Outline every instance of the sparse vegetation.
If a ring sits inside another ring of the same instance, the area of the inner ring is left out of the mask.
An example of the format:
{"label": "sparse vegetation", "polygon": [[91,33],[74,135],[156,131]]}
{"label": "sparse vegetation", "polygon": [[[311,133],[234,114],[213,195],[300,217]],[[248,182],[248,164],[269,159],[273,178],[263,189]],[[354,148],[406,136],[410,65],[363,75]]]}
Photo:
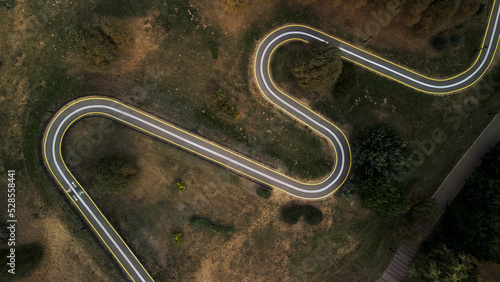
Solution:
{"label": "sparse vegetation", "polygon": [[178,246],[182,245],[182,244],[184,241],[184,237],[182,233],[175,233],[174,235],[173,233],[173,238],[172,238],[174,245]]}
{"label": "sparse vegetation", "polygon": [[362,206],[369,209],[382,218],[394,217],[406,213],[409,209],[409,189],[400,183],[394,182],[390,182],[383,178],[372,178],[374,179],[365,180],[359,183],[357,190]]}
{"label": "sparse vegetation", "polygon": [[298,85],[303,88],[316,89],[330,87],[337,79],[342,71],[342,64],[340,50],[332,44],[327,44],[313,39],[310,43],[304,44],[294,59],[293,63],[292,73],[297,80]]}
{"label": "sparse vegetation", "polygon": [[209,97],[213,105],[216,106],[220,113],[222,113],[225,115],[234,119],[238,119],[240,117],[240,113],[232,103],[227,99],[227,95],[225,91],[222,89],[218,89],[210,94]]}
{"label": "sparse vegetation", "polygon": [[460,5],[460,1],[452,0],[433,0],[430,4],[425,11],[421,13],[421,17],[418,23],[414,26],[417,32],[421,34],[433,34],[443,30],[450,25],[454,15],[457,11]]}
{"label": "sparse vegetation", "polygon": [[127,47],[131,46],[133,41],[131,33],[124,21],[113,18],[107,17],[97,24],[92,24],[88,23],[68,25],[65,29],[65,36],[71,51],[78,57],[82,59],[87,63],[93,66],[99,67],[103,67],[108,65],[117,58],[119,51]]}
{"label": "sparse vegetation", "polygon": [[281,215],[283,221],[288,224],[293,225],[297,223],[302,216],[305,218],[306,222],[312,225],[318,225],[323,220],[323,216],[322,212],[313,206],[309,205],[294,205],[283,209]]}
{"label": "sparse vegetation", "polygon": [[210,230],[215,233],[222,233],[228,235],[233,235],[235,231],[234,227],[227,227],[219,225],[213,224],[210,220],[203,218],[192,217],[191,222],[192,223],[197,226],[201,226],[206,228]]}
{"label": "sparse vegetation", "polygon": [[89,64],[99,67],[108,65],[116,58],[118,51],[111,38],[99,27],[70,25],[66,28],[67,36],[67,41],[70,45],[71,50],[79,57]]}
{"label": "sparse vegetation", "polygon": [[263,198],[265,199],[269,199],[271,196],[271,191],[267,189],[263,188],[258,188],[257,190],[257,194],[258,196]]}
{"label": "sparse vegetation", "polygon": [[184,191],[186,187],[185,182],[183,181],[180,181],[176,182],[176,188],[180,191]]}
{"label": "sparse vegetation", "polygon": [[[296,126],[295,122],[263,102],[249,86],[251,55],[257,40],[273,28],[288,22],[308,24],[351,42],[352,26],[333,23],[325,7],[325,17],[306,6],[295,5],[296,0],[279,2],[280,9],[269,9],[261,16],[257,11],[272,1],[253,1],[251,7],[232,19],[223,14],[223,22],[216,19],[221,15],[209,5],[198,1],[99,1],[50,6],[50,23],[45,22],[46,3],[38,1],[16,1],[21,7],[4,12],[2,40],[2,82],[0,96],[6,97],[1,107],[4,118],[0,122],[8,137],[2,144],[2,166],[31,172],[18,180],[23,187],[38,187],[19,199],[28,209],[23,221],[38,236],[56,224],[72,231],[80,222],[63,201],[55,188],[41,168],[38,156],[38,137],[49,113],[73,98],[90,93],[101,93],[129,101],[129,89],[137,85],[148,89],[145,101],[134,100],[129,102],[153,114],[157,114],[189,130],[196,128],[208,138],[261,159],[268,154],[277,159],[290,174],[306,178],[316,178],[328,173],[334,160],[323,159],[323,151],[309,148],[319,148],[313,133]],[[86,189],[93,189],[92,178],[96,155],[124,144],[151,157],[151,163],[142,168],[150,177],[140,177],[148,184],[130,194],[110,197],[91,190],[94,200],[156,280],[188,280],[198,277],[201,263],[211,261],[235,266],[231,273],[246,273],[258,268],[268,280],[279,280],[283,277],[297,277],[284,270],[296,270],[304,280],[376,281],[392,256],[385,246],[393,242],[388,231],[392,224],[364,212],[357,205],[350,207],[343,201],[322,200],[326,208],[335,210],[333,225],[320,225],[311,233],[290,228],[281,234],[265,229],[268,218],[262,213],[279,209],[277,201],[265,202],[265,207],[253,208],[263,202],[249,193],[237,193],[237,188],[246,185],[248,180],[231,175],[224,179],[224,171],[215,166],[198,166],[200,160],[128,129],[110,143],[104,143],[88,156],[91,161],[73,170]],[[419,94],[356,66],[358,84],[345,103],[316,102],[331,109],[332,115],[323,114],[336,124],[343,124],[353,129],[362,128],[368,122],[384,120],[405,129],[407,138],[424,138],[433,128],[441,126],[435,114],[468,96],[469,92],[437,98]],[[95,24],[102,15],[122,17],[139,35],[143,29],[142,22],[156,15],[157,10],[169,12],[170,28],[167,35],[157,31],[163,27],[154,25],[142,41],[159,47],[156,51],[147,53],[145,59],[139,60],[132,74],[127,74],[120,55],[97,75],[73,66],[72,51],[65,48],[64,27],[84,21]],[[222,193],[209,201],[222,214],[209,216],[235,222],[244,229],[238,231],[244,240],[248,226],[263,233],[266,243],[264,247],[249,240],[229,248],[223,252],[202,240],[188,240],[191,248],[169,248],[167,256],[174,258],[175,264],[162,260],[165,249],[155,247],[155,240],[169,244],[172,234],[164,230],[177,229],[180,217],[197,212],[198,203],[190,190],[180,194],[173,186],[176,176],[185,177],[184,172],[199,176]],[[125,278],[104,254],[87,232],[78,232],[69,248],[58,244],[61,232],[57,232],[58,236],[45,242],[52,251],[45,254],[54,260],[73,265],[72,271],[60,275],[55,268],[44,268],[44,273],[53,280],[74,280],[84,274],[92,281],[116,281]],[[484,113],[498,110],[497,97],[480,106],[481,115],[470,112],[470,119],[462,120],[463,128],[449,134],[450,143],[436,155],[428,158],[426,164],[434,164],[418,172],[416,178],[428,180],[427,190],[432,190],[442,173],[438,168],[447,169],[439,159],[451,162],[484,126]],[[237,123],[243,130],[235,130],[235,121],[215,117],[209,126],[199,121],[197,114],[206,109],[207,88],[211,90],[211,81],[218,87],[224,87],[245,114]],[[392,59],[433,76],[451,74],[470,63],[465,59],[449,60],[424,57],[411,49],[407,52],[394,52]],[[331,238],[334,252],[320,263],[326,267],[322,273],[305,271],[300,267],[305,259],[316,258],[316,240]],[[466,57],[479,47],[473,37],[481,37],[487,7],[475,23],[479,27],[459,29],[465,37],[464,49],[455,50]],[[195,20],[191,21],[188,11],[190,3],[202,12],[207,22],[214,23],[209,31],[196,28]],[[294,149],[288,146],[276,147],[282,141],[251,133],[255,128],[262,129],[267,126],[277,138],[277,128],[290,141]],[[392,50],[392,43],[372,40],[369,45],[383,57]],[[82,120],[66,133],[76,136],[99,132],[87,127],[76,127],[88,120]],[[213,61],[208,49],[208,39],[221,43],[219,61]],[[160,65],[166,75],[157,80],[146,80],[144,74]],[[290,242],[290,252],[278,247],[283,239],[303,238]],[[228,280],[232,278],[228,272],[214,269],[212,275]],[[274,263],[286,256],[291,260],[276,271]],[[339,11],[337,19],[350,20],[349,14]],[[396,27],[391,29],[396,37],[403,35]],[[260,120],[251,114],[266,111]],[[272,227],[280,226],[280,222],[271,217]],[[67,142],[67,148],[74,148],[79,142]],[[280,130],[279,120],[284,122],[285,128]],[[360,17],[371,18],[360,10]],[[22,48],[12,50],[16,44],[22,44]],[[73,247],[83,251],[75,255]],[[89,272],[89,268],[107,271]],[[380,106],[385,97],[388,105]],[[9,25],[20,23],[15,29]]]}

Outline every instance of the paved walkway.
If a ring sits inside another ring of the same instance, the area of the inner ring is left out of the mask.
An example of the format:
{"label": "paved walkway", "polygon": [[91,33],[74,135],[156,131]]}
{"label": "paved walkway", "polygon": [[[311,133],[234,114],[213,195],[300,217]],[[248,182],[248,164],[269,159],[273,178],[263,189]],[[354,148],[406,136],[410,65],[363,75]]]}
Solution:
{"label": "paved walkway", "polygon": [[[444,181],[437,191],[432,196],[439,205],[438,218],[442,215],[446,206],[458,193],[467,179],[481,162],[481,158],[500,140],[500,114],[497,114],[494,118],[463,156]],[[416,253],[420,245],[430,234],[437,220],[431,226],[418,222],[416,224],[422,239],[419,243],[414,246],[400,246],[396,254],[378,282],[398,282],[403,280],[407,273],[407,268],[410,262]]]}

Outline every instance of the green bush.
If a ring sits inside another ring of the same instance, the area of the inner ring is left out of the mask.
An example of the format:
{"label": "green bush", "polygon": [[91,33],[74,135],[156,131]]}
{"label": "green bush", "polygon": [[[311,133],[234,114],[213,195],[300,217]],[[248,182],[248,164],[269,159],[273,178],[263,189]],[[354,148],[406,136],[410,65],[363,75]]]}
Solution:
{"label": "green bush", "polygon": [[15,4],[15,1],[13,0],[0,0],[0,6],[2,6],[8,9],[13,8]]}
{"label": "green bush", "polygon": [[356,188],[355,184],[351,181],[347,180],[340,188],[338,194],[340,197],[348,201],[349,201],[353,200],[355,192],[355,188]]}
{"label": "green bush", "polygon": [[186,186],[184,181],[180,181],[176,183],[176,188],[180,191],[184,191],[186,187]]}
{"label": "green bush", "polygon": [[232,103],[227,99],[227,95],[225,91],[222,89],[218,89],[210,94],[209,97],[213,105],[216,106],[219,111],[224,114],[234,119],[236,119],[240,117],[240,113]]}
{"label": "green bush", "polygon": [[194,218],[190,221],[196,225],[197,225],[209,228],[213,225],[212,224],[209,220],[202,218]]}
{"label": "green bush", "polygon": [[268,190],[263,188],[259,188],[257,191],[257,195],[265,199],[269,199],[271,196],[271,191]]}
{"label": "green bush", "polygon": [[445,244],[440,243],[433,246],[423,246],[422,251],[418,253],[411,263],[408,270],[408,277],[410,281],[473,281],[473,265],[469,258],[465,254],[456,252],[448,248]]}
{"label": "green bush", "polygon": [[183,234],[181,233],[177,233],[173,234],[173,240],[172,238],[174,245],[178,246],[182,244],[183,242]]}
{"label": "green bush", "polygon": [[212,222],[207,219],[203,218],[199,218],[193,217],[190,221],[195,225],[201,226],[206,228],[210,230],[215,233],[223,233],[229,235],[230,235],[234,234],[235,230],[233,227],[226,227],[217,225],[212,223]]}
{"label": "green bush", "polygon": [[318,225],[323,219],[323,214],[319,210],[314,207],[310,205],[296,205],[287,208],[283,208],[281,216],[283,221],[288,224],[293,225],[297,223],[303,215],[306,221],[311,225]]}
{"label": "green bush", "polygon": [[370,179],[362,181],[357,188],[358,193],[362,206],[369,209],[382,218],[386,218],[403,214],[409,210],[409,189],[398,183],[389,183],[386,179],[380,178],[375,179]]}

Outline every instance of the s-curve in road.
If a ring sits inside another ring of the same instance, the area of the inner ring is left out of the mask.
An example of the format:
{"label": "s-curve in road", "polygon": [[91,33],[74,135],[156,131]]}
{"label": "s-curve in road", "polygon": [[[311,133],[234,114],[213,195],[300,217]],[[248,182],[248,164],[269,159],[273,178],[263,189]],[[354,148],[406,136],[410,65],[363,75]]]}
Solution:
{"label": "s-curve in road", "polygon": [[500,14],[500,10],[498,0],[494,0],[486,32],[478,55],[473,65],[464,72],[452,77],[444,79],[433,79],[420,74],[356,47],[342,40],[329,35],[313,28],[301,25],[287,25],[279,28],[270,33],[263,41],[259,47],[256,58],[256,78],[264,93],[274,92],[279,94],[280,91],[274,86],[270,78],[269,69],[270,58],[274,50],[282,44],[292,41],[306,41],[317,40],[330,43],[336,45],[342,52],[342,57],[346,60],[353,62],[368,69],[419,91],[431,94],[448,94],[462,90],[472,85],[481,79],[489,67],[495,55],[498,45],[500,30],[499,26]]}
{"label": "s-curve in road", "polygon": [[318,40],[329,42],[338,46],[342,50],[343,58],[358,64],[382,75],[423,92],[435,94],[445,94],[459,91],[476,83],[485,73],[493,60],[499,40],[498,20],[500,15],[497,1],[495,0],[483,44],[490,47],[482,49],[473,65],[463,73],[447,79],[432,79],[390,62],[310,27],[299,25],[289,25],[276,29],[263,39],[257,50],[254,62],[254,73],[256,82],[262,93],[271,103],[311,128],[331,143],[335,153],[335,164],[330,174],[318,183],[304,183],[282,174],[260,163],[169,123],[161,119],[115,99],[96,96],[84,97],[64,105],[50,120],[43,136],[42,152],[45,164],[50,175],[58,184],[131,279],[135,281],[153,281],[151,277],[68,169],[63,159],[61,151],[62,140],[69,127],[81,118],[92,116],[102,116],[119,122],[188,151],[246,177],[288,193],[293,196],[308,199],[317,199],[328,196],[339,188],[347,178],[351,167],[351,153],[346,136],[334,125],[277,88],[272,79],[269,69],[270,59],[275,49],[282,44],[295,40],[303,41]]}

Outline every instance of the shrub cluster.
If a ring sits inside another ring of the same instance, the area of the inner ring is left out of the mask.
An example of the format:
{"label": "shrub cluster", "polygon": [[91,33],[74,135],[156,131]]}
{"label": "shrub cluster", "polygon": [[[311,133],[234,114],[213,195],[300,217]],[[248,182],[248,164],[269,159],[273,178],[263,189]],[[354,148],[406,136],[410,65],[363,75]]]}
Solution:
{"label": "shrub cluster", "polygon": [[321,211],[310,205],[297,205],[282,209],[282,217],[283,221],[291,225],[296,224],[303,215],[306,221],[311,225],[318,225],[323,219],[323,215]]}
{"label": "shrub cluster", "polygon": [[271,191],[268,190],[263,188],[259,188],[257,191],[257,195],[265,199],[269,199],[271,196]]}
{"label": "shrub cluster", "polygon": [[13,8],[15,4],[14,0],[0,0],[0,6],[2,6],[8,9]]}
{"label": "shrub cluster", "polygon": [[236,108],[234,105],[232,105],[230,101],[228,101],[226,92],[222,89],[218,89],[210,94],[209,97],[213,105],[216,106],[219,111],[224,114],[234,119],[236,119],[240,117],[240,113]]}
{"label": "shrub cluster", "polygon": [[406,147],[406,143],[395,129],[383,123],[379,123],[363,129],[357,133],[353,145],[353,164],[359,181],[357,186],[357,190],[362,206],[371,210],[381,217],[388,217],[395,216],[406,213],[409,209],[409,190],[403,183],[393,180],[395,175],[399,175],[401,166],[405,161],[408,155],[408,151]]}
{"label": "shrub cluster", "polygon": [[182,244],[183,242],[183,234],[181,233],[176,233],[174,234],[173,235],[173,241],[174,245],[178,246]]}
{"label": "shrub cluster", "polygon": [[200,218],[192,217],[191,222],[195,225],[201,226],[206,228],[210,230],[215,233],[223,233],[229,235],[230,235],[234,234],[235,230],[233,227],[226,227],[214,224],[209,220],[204,218]]}
{"label": "shrub cluster", "polygon": [[186,186],[184,181],[180,181],[176,183],[176,188],[180,191],[184,191],[186,187]]}

